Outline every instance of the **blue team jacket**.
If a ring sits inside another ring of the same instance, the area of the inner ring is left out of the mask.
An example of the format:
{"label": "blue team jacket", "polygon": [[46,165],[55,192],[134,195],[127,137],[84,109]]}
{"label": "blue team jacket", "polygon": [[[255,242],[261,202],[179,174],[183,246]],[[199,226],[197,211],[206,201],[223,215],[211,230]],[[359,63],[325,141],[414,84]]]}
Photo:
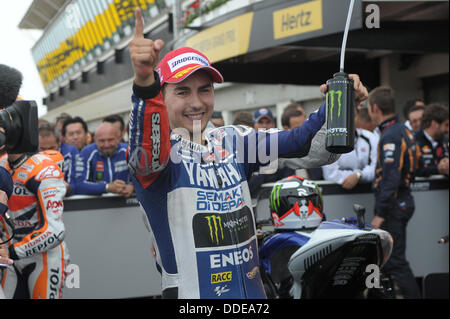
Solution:
{"label": "blue team jacket", "polygon": [[129,173],[127,163],[125,158],[128,145],[125,143],[119,143],[118,147],[115,153],[108,158],[101,154],[96,144],[94,143],[87,146],[80,152],[76,166],[76,185],[78,194],[95,195],[100,195],[105,192],[106,184],[113,182],[115,180],[120,179],[128,183],[129,183]]}
{"label": "blue team jacket", "polygon": [[76,183],[75,178],[76,164],[77,158],[79,154],[78,150],[75,146],[66,144],[63,141],[60,146],[59,151],[64,158],[64,162],[63,171],[65,177],[65,181],[72,187],[72,194],[76,194]]}

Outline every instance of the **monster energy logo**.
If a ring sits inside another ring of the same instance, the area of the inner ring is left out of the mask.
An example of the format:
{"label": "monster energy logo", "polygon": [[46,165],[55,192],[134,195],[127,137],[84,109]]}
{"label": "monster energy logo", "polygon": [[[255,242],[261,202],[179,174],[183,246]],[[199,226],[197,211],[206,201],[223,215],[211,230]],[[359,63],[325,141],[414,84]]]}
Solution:
{"label": "monster energy logo", "polygon": [[[337,95],[338,103],[338,118],[340,118],[342,102],[342,94],[343,94],[342,90],[331,90],[328,92],[327,101],[327,109],[329,109],[329,113],[330,121],[333,121],[333,111],[335,104],[335,94]],[[330,108],[328,104],[328,103],[330,103]]]}
{"label": "monster energy logo", "polygon": [[221,240],[224,240],[224,236],[221,218],[222,217],[213,215],[211,216],[206,216],[205,219],[207,219],[209,228],[210,230],[210,237],[212,242],[214,242],[214,237],[216,240],[217,245],[219,245],[219,229],[221,236]]}
{"label": "monster energy logo", "polygon": [[280,190],[282,187],[282,185],[276,185],[272,191],[270,198],[270,201],[272,209],[275,210],[280,206],[279,194]]}

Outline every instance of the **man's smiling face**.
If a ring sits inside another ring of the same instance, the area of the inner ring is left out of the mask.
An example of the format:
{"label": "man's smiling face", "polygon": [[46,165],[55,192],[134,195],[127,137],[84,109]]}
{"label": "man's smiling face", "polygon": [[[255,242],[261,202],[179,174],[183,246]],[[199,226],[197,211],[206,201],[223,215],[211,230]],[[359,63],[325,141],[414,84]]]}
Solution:
{"label": "man's smiling face", "polygon": [[182,128],[187,129],[192,137],[194,130],[194,122],[199,123],[203,134],[203,132],[214,110],[214,91],[212,79],[206,71],[199,70],[184,80],[178,83],[166,83],[164,90],[164,101],[167,107],[171,129]]}

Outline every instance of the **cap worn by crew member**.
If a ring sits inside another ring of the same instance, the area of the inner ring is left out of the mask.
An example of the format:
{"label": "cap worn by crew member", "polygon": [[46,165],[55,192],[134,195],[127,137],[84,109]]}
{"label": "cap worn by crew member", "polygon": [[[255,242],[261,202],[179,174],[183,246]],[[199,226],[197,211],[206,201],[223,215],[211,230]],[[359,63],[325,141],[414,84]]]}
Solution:
{"label": "cap worn by crew member", "polygon": [[264,108],[260,108],[262,109],[257,110],[254,114],[253,118],[254,122],[258,122],[261,118],[266,117],[273,121],[274,121],[274,118],[272,112],[268,109]]}

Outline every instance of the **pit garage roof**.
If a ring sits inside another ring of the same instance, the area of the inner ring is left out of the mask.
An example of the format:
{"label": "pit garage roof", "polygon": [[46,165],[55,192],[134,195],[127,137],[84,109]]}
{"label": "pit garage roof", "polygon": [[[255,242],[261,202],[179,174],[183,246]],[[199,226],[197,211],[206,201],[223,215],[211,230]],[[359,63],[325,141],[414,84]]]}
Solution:
{"label": "pit garage roof", "polygon": [[60,9],[64,7],[71,0],[34,0],[28,9],[26,13],[22,19],[19,25],[19,29],[35,29],[44,30],[52,19],[56,16]]}

